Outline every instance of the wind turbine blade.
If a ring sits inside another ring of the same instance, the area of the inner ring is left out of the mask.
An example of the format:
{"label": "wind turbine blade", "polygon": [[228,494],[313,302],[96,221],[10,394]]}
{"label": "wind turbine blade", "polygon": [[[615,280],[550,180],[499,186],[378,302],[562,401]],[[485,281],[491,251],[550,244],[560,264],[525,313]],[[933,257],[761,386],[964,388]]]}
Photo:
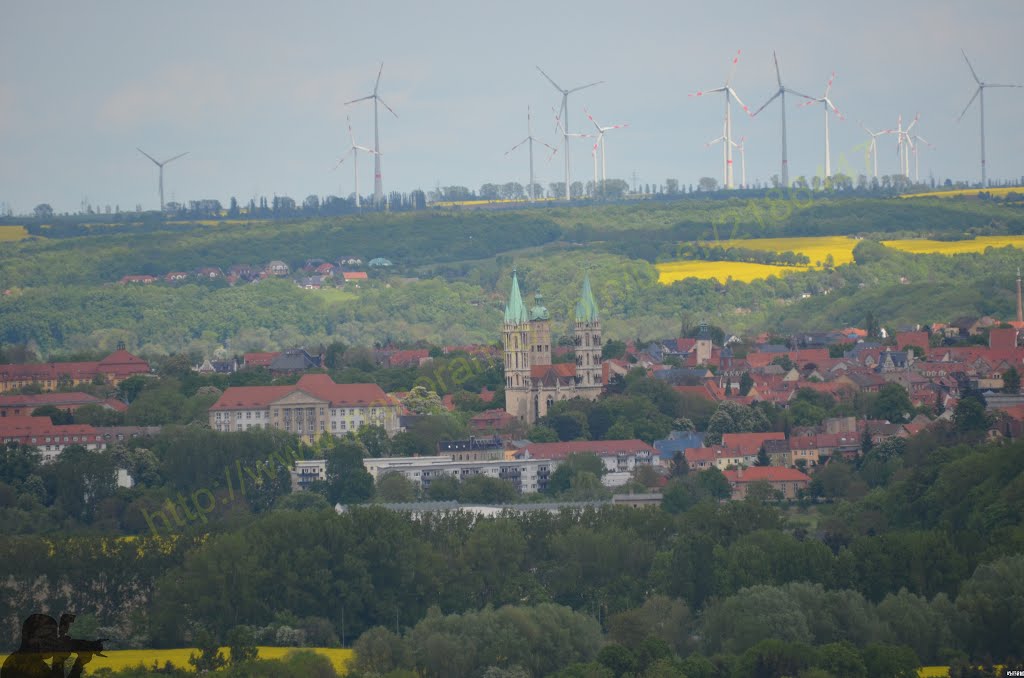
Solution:
{"label": "wind turbine blade", "polygon": [[980,85],[976,90],[974,94],[965,107],[960,115],[957,119],[958,123],[962,119],[971,105],[978,96],[982,89]]}
{"label": "wind turbine blade", "polygon": [[188,154],[188,152],[185,152],[180,154],[166,160],[165,160],[163,164],[167,164]]}
{"label": "wind turbine blade", "polygon": [[751,118],[755,116],[763,110],[773,101],[781,95],[783,90],[781,89],[776,92],[776,93],[751,115]]}
{"label": "wind turbine blade", "polygon": [[137,150],[157,165],[159,166],[162,164],[156,160],[151,156],[141,149],[137,147]]}
{"label": "wind turbine blade", "polygon": [[560,93],[565,91],[556,83],[537,65],[537,69]]}
{"label": "wind turbine blade", "polygon": [[779,66],[776,53],[773,49],[773,59],[776,72],[777,76],[777,80],[780,90],[784,89],[782,84]]}
{"label": "wind turbine blade", "polygon": [[391,109],[391,107],[378,97],[377,96],[377,101],[378,101],[390,112],[391,112],[394,117],[398,118],[397,114]]}
{"label": "wind turbine blade", "polygon": [[342,105],[348,105],[362,101],[372,99],[376,96],[372,94],[367,96],[346,102]]}
{"label": "wind turbine blade", "polygon": [[924,143],[929,147],[934,147],[934,145],[929,142],[924,138],[918,135],[915,135],[915,139]]}
{"label": "wind turbine blade", "polygon": [[748,106],[742,102],[737,93],[729,86],[728,90],[740,105],[745,112],[750,113]]}
{"label": "wind turbine blade", "polygon": [[527,137],[507,151],[506,151],[504,155],[507,156],[513,152],[518,148],[530,140],[530,137]]}
{"label": "wind turbine blade", "polygon": [[558,152],[558,149],[544,142],[540,141],[538,142],[541,143],[541,144],[551,150],[553,155]]}
{"label": "wind turbine blade", "polygon": [[363,146],[355,145],[354,144],[353,148],[375,155],[379,155],[381,156],[384,154],[376,152],[372,149]]}
{"label": "wind turbine blade", "polygon": [[377,78],[375,82],[374,91],[374,95],[376,95],[378,90],[382,74],[383,66],[383,62],[381,62]]}
{"label": "wind turbine blade", "polygon": [[694,93],[689,94],[688,96],[693,97],[699,97],[707,94],[721,92],[726,90],[726,86],[713,89],[705,90],[700,90]]}
{"label": "wind turbine blade", "polygon": [[991,87],[1014,88],[1021,88],[1021,85],[1013,84],[1002,84],[986,83],[984,87]]}
{"label": "wind turbine blade", "polygon": [[823,101],[825,102],[826,106],[830,108],[840,119],[846,119],[843,115],[830,99],[824,97]]}
{"label": "wind turbine blade", "polygon": [[343,164],[346,158],[346,156],[342,156],[341,158],[336,165],[332,168],[332,172],[334,171]]}
{"label": "wind turbine blade", "polygon": [[916,114],[915,117],[908,127],[904,131],[905,133],[909,133],[912,128],[916,125],[919,120],[920,116],[920,114]]}
{"label": "wind turbine blade", "polygon": [[813,99],[814,97],[805,94],[788,88],[783,88],[785,92],[807,99]]}
{"label": "wind turbine blade", "polygon": [[862,121],[857,122],[861,128],[866,132],[873,137],[876,135],[873,131],[866,127]]}
{"label": "wind turbine blade", "polygon": [[347,125],[350,138],[350,142],[352,146],[355,146],[354,136],[351,124],[351,120],[350,116],[346,116],[347,121]]}
{"label": "wind turbine blade", "polygon": [[600,126],[589,112],[585,106],[584,111],[587,117],[592,123],[598,131],[598,132],[602,132],[602,128]]}
{"label": "wind turbine blade", "polygon": [[571,89],[566,92],[566,94],[575,92],[584,89],[604,83],[604,81],[597,81],[588,84]]}
{"label": "wind turbine blade", "polygon": [[974,78],[979,85],[983,84],[979,77],[977,75],[963,49],[961,49],[962,54]]}
{"label": "wind turbine blade", "polygon": [[836,76],[835,72],[832,72],[827,84],[824,96],[827,99],[831,89],[833,83]]}
{"label": "wind turbine blade", "polygon": [[737,50],[737,52],[732,61],[730,71],[725,84],[727,89],[735,72],[740,56],[741,50]]}
{"label": "wind turbine blade", "polygon": [[710,141],[705,144],[705,147],[709,147],[719,142],[721,142],[725,140],[724,136],[716,138]]}
{"label": "wind turbine blade", "polygon": [[798,103],[796,107],[805,107],[813,105],[825,101],[824,99],[820,98],[809,98],[808,101]]}

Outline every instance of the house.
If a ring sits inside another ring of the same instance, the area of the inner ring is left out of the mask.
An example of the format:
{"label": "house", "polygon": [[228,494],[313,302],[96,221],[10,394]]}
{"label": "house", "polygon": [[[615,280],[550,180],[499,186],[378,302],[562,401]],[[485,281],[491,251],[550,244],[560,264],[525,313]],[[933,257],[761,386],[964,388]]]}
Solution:
{"label": "house", "polygon": [[339,267],[352,266],[357,266],[362,265],[363,262],[361,258],[352,256],[341,256],[337,261]]}
{"label": "house", "polygon": [[256,267],[246,264],[237,264],[231,266],[229,269],[229,275],[241,280],[250,281],[259,278],[262,271]]}
{"label": "house", "polygon": [[311,355],[305,349],[288,349],[279,353],[271,360],[267,366],[273,374],[294,373],[323,367],[323,354]]}
{"label": "house", "polygon": [[269,368],[270,365],[282,352],[250,352],[243,355],[243,368],[260,367],[265,367]]}
{"label": "house", "polygon": [[471,430],[475,433],[490,433],[507,431],[516,419],[514,416],[508,413],[503,409],[490,409],[475,415],[470,419],[469,424]]}
{"label": "house", "polygon": [[364,281],[368,280],[368,273],[361,271],[346,271],[342,273],[343,280],[346,282],[353,282]]}
{"label": "house", "polygon": [[722,435],[722,446],[739,452],[743,455],[752,455],[756,456],[765,442],[769,440],[785,440],[785,433],[781,432],[761,432],[759,433],[726,433]]}
{"label": "house", "polygon": [[368,263],[368,266],[373,267],[389,267],[393,265],[393,264],[389,259],[381,257],[371,259]]}
{"label": "house", "polygon": [[509,481],[522,495],[546,491],[551,475],[561,461],[556,459],[510,459],[469,461],[458,461],[447,455],[440,456],[369,458],[363,460],[364,466],[375,481],[387,473],[399,473],[424,490],[428,490],[433,480],[444,477],[452,477],[462,480],[478,475]]}
{"label": "house", "polygon": [[89,425],[74,424],[70,425],[55,425],[48,417],[10,416],[0,420],[0,443],[16,443],[37,448],[44,462],[52,461],[69,445],[80,445],[90,450],[97,450],[105,447],[105,443],[96,429]]}
{"label": "house", "polygon": [[150,367],[147,362],[127,352],[123,346],[100,361],[15,364],[0,364],[0,392],[16,390],[29,385],[37,385],[46,390],[54,390],[65,387],[102,381],[115,386],[131,376],[150,374]]}
{"label": "house", "polygon": [[171,283],[180,282],[187,279],[189,275],[185,272],[177,271],[167,273],[164,277],[165,282]]}
{"label": "house", "polygon": [[323,285],[323,279],[319,276],[312,276],[303,278],[296,283],[301,289],[316,290],[321,289]]}
{"label": "house", "polygon": [[507,456],[505,446],[501,438],[495,436],[480,438],[472,437],[467,440],[460,440],[438,441],[437,450],[440,455],[449,455],[453,461],[483,461],[504,460]]}
{"label": "house", "polygon": [[292,490],[294,491],[307,489],[310,484],[316,481],[326,481],[326,459],[314,459],[310,460],[296,460],[291,471]]}
{"label": "house", "polygon": [[151,284],[156,282],[157,278],[150,275],[125,275],[119,280],[119,284]]}
{"label": "house", "polygon": [[324,277],[329,277],[333,276],[336,268],[333,264],[329,262],[325,262],[316,267],[315,272],[318,275]]}
{"label": "house", "polygon": [[391,436],[399,430],[400,403],[375,384],[336,384],[327,374],[306,374],[294,385],[272,386],[229,387],[209,409],[209,426],[216,431],[240,431],[252,428],[275,428],[300,435],[309,443],[327,433],[338,437],[357,430],[363,425],[379,425]]}
{"label": "house", "polygon": [[643,441],[636,439],[628,440],[576,441],[551,443],[533,443],[528,441],[520,445],[513,455],[515,459],[527,460],[532,459],[563,460],[572,454],[594,454],[600,458],[604,464],[606,472],[631,472],[639,465],[650,465],[657,462],[657,450]]}
{"label": "house", "polygon": [[723,472],[732,487],[732,500],[741,500],[746,498],[750,485],[757,482],[766,482],[774,489],[782,493],[783,497],[788,500],[796,499],[799,493],[807,489],[811,479],[807,475],[796,469],[771,466],[759,467],[753,467]]}
{"label": "house", "polygon": [[269,262],[266,268],[266,273],[275,276],[287,276],[290,272],[288,265],[278,259],[273,261]]}
{"label": "house", "polygon": [[224,276],[223,271],[218,267],[201,267],[196,270],[195,274],[198,279],[211,280],[225,277]]}
{"label": "house", "polygon": [[230,374],[238,371],[239,367],[237,359],[227,360],[211,360],[207,358],[200,365],[193,367],[193,370],[201,374]]}
{"label": "house", "polygon": [[65,412],[72,412],[84,405],[103,405],[104,401],[89,394],[77,392],[58,392],[50,393],[0,396],[0,418],[7,417],[30,416],[35,409],[46,406],[53,406]]}
{"label": "house", "polygon": [[729,468],[748,466],[753,465],[756,461],[758,452],[750,453],[743,453],[736,449],[723,446],[689,448],[684,451],[684,457],[690,470],[706,470],[713,467],[723,471]]}

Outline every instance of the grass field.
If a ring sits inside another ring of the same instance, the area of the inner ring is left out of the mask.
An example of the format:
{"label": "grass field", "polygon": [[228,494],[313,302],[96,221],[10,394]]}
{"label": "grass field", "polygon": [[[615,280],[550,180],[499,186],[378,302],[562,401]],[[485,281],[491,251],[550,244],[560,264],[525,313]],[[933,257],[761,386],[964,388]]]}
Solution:
{"label": "grass field", "polygon": [[20,240],[28,236],[28,233],[23,226],[0,226],[0,242],[7,241],[15,241]]}
{"label": "grass field", "polygon": [[308,292],[330,304],[338,303],[350,300],[356,298],[356,294],[343,288],[322,288],[318,290],[307,290]]}
{"label": "grass field", "polygon": [[[689,260],[656,264],[660,283],[667,284],[690,277],[701,279],[716,279],[723,282],[730,277],[736,281],[747,282],[796,271],[814,269],[831,253],[836,265],[851,263],[853,259],[853,250],[858,240],[842,236],[824,236],[739,240],[725,242],[724,247],[736,246],[754,250],[782,252],[789,251],[807,255],[812,264],[807,267],[789,267],[733,262],[710,262]],[[883,241],[887,247],[913,254],[940,254],[983,253],[988,247],[1000,248],[1008,246],[1024,249],[1024,236],[980,236],[972,240],[946,241],[914,239]]]}
{"label": "grass field", "polygon": [[[101,668],[109,668],[116,670],[143,665],[150,668],[155,661],[162,667],[168,661],[172,662],[176,667],[189,669],[188,659],[191,653],[198,654],[198,650],[190,648],[177,648],[175,649],[129,650],[109,650],[105,652],[108,657],[95,657],[87,666],[87,675]],[[257,655],[262,659],[280,659],[289,652],[300,649],[311,650],[328,658],[339,675],[346,675],[348,663],[353,655],[352,649],[336,648],[296,648],[259,646]],[[227,647],[221,648],[224,656],[228,656],[229,651]],[[0,654],[0,664],[7,657]]]}
{"label": "grass field", "polygon": [[935,191],[931,192],[899,195],[902,198],[937,197],[976,197],[979,192],[984,192],[996,197],[1003,197],[1012,192],[1020,194],[1024,194],[1024,187],[1000,187],[1001,188],[978,189],[980,188],[951,190],[945,191]]}

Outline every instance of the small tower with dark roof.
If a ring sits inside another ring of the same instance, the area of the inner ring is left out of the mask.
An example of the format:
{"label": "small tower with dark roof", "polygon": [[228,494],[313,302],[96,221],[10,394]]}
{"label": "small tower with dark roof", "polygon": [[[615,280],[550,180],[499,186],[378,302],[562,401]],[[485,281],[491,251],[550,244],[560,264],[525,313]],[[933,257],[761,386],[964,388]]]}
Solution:
{"label": "small tower with dark roof", "polygon": [[538,291],[535,295],[535,303],[529,313],[530,335],[530,352],[529,361],[530,365],[548,365],[552,363],[550,315],[543,303],[543,295]]}

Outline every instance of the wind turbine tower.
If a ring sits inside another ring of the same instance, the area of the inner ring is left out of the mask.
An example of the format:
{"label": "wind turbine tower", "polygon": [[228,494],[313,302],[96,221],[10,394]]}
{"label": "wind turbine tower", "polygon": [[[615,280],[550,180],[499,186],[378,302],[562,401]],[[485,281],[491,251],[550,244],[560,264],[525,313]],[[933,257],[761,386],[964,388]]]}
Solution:
{"label": "wind turbine tower", "polygon": [[978,76],[966,55],[966,53],[962,50],[964,58],[978,86],[974,94],[958,118],[958,122],[962,119],[976,98],[979,99],[980,111],[980,132],[981,154],[981,172],[982,186],[987,187],[987,175],[985,145],[985,120],[984,97],[984,90],[989,87],[1006,88],[1018,88],[1022,85],[1010,84],[996,84],[983,82]]}
{"label": "wind turbine tower", "polygon": [[562,99],[560,111],[556,118],[561,121],[561,126],[563,134],[565,161],[565,200],[571,200],[570,192],[571,176],[569,140],[570,136],[569,132],[568,111],[567,101],[569,94],[587,88],[603,83],[603,81],[598,81],[570,89],[566,89],[561,87],[537,65],[537,69],[552,85],[552,86],[562,94]]}
{"label": "wind turbine tower", "polygon": [[695,97],[700,97],[707,94],[723,92],[725,96],[724,148],[723,165],[724,184],[727,189],[734,189],[732,149],[735,144],[732,140],[731,113],[731,101],[733,97],[749,115],[749,110],[732,88],[730,84],[740,57],[740,50],[738,50],[732,61],[732,65],[727,78],[723,86],[713,89],[699,91],[688,96]]}
{"label": "wind turbine tower", "polygon": [[557,149],[542,141],[532,136],[532,119],[529,106],[527,115],[528,123],[528,136],[504,154],[506,157],[525,143],[529,143],[529,185],[527,194],[531,202],[536,199],[534,192],[535,183],[534,174],[534,165],[533,146],[534,142],[540,143],[552,151],[552,156],[557,153]]}
{"label": "wind turbine tower", "polygon": [[773,101],[777,98],[780,98],[781,116],[781,182],[784,187],[789,187],[789,169],[788,164],[787,141],[786,115],[785,96],[787,92],[807,99],[812,99],[812,97],[785,87],[782,82],[777,57],[773,50],[773,57],[777,78],[778,88],[775,94],[771,97],[756,111],[751,116],[755,116],[763,110]]}
{"label": "wind turbine tower", "polygon": [[379,144],[378,111],[378,103],[382,105],[396,118],[398,117],[391,107],[386,104],[379,96],[378,92],[383,66],[382,62],[380,67],[373,91],[370,95],[346,102],[344,105],[348,105],[367,100],[373,100],[374,104],[374,145],[375,167],[374,192],[374,203],[375,207],[379,207],[383,201],[383,196],[381,166],[380,160],[381,156]]}
{"label": "wind turbine tower", "polygon": [[[604,191],[604,183],[607,179],[606,170],[605,140],[604,139],[605,133],[611,130],[628,127],[628,123],[601,127],[586,108],[583,108],[588,118],[594,125],[597,131],[597,140],[594,145],[593,152],[596,161],[596,155],[600,145],[601,161],[601,170],[602,192]],[[595,183],[596,181],[596,171],[595,173]]]}
{"label": "wind turbine tower", "polygon": [[834,71],[829,79],[823,96],[819,98],[812,98],[808,101],[801,104],[801,106],[808,106],[816,103],[820,103],[824,104],[824,163],[824,180],[828,180],[831,176],[830,157],[829,117],[830,109],[841,120],[845,118],[831,100],[829,95],[835,76]]}
{"label": "wind turbine tower", "polygon": [[379,155],[376,151],[356,144],[354,138],[350,118],[347,118],[349,135],[351,144],[349,151],[339,160],[334,169],[336,169],[345,161],[347,153],[351,153],[353,159],[354,175],[354,185],[355,205],[357,209],[361,207],[358,183],[358,152],[361,151],[375,155]]}
{"label": "wind turbine tower", "polygon": [[138,151],[153,162],[159,169],[159,184],[160,210],[163,214],[165,206],[164,199],[163,174],[164,166],[167,164],[188,154],[188,151],[162,161],[158,161],[140,148],[136,147]]}
{"label": "wind turbine tower", "polygon": [[871,139],[868,146],[866,154],[872,156],[873,168],[873,177],[878,178],[878,161],[877,157],[878,153],[877,144],[877,137],[887,134],[893,133],[893,130],[884,130],[877,132],[872,131],[861,122],[860,126],[870,135]]}

